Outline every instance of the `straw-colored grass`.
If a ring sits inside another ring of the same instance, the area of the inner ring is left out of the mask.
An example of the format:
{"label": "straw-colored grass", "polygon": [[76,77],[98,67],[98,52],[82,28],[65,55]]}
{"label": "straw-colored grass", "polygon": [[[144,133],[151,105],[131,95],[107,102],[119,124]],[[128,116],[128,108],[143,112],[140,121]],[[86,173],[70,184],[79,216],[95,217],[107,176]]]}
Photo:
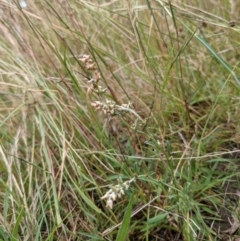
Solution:
{"label": "straw-colored grass", "polygon": [[240,109],[239,104],[240,83],[239,68],[239,38],[240,32],[238,15],[240,6],[236,1],[219,0],[213,1],[108,0],[76,1],[49,0],[35,1],[0,0],[0,77],[1,135],[0,158],[0,240],[61,240],[78,241],[87,240],[137,241],[168,240],[233,240],[238,238],[239,168],[238,162]]}

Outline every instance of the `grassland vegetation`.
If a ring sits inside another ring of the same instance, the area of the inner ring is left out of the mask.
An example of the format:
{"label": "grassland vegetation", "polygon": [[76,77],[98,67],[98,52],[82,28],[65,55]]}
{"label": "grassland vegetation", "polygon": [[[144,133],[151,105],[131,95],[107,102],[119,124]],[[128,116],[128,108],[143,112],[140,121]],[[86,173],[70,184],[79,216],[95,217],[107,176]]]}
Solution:
{"label": "grassland vegetation", "polygon": [[0,0],[0,76],[1,80],[0,95],[0,138],[0,241],[17,240],[80,241],[84,240],[133,241],[170,241],[239,240],[239,175],[240,112],[239,39],[240,33],[239,16],[240,6],[237,1],[217,0],[203,1],[119,0],[74,0],[8,1]]}

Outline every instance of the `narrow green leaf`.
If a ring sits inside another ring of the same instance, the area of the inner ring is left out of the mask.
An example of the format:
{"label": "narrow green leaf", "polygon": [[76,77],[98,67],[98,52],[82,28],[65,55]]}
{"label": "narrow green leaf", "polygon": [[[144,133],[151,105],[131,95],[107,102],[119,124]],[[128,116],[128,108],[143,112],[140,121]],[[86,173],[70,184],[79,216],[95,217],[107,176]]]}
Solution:
{"label": "narrow green leaf", "polygon": [[125,214],[123,218],[122,224],[120,228],[117,236],[116,241],[122,241],[126,240],[128,232],[127,232],[128,230],[131,217],[132,205],[134,200],[134,196],[133,193],[130,199],[129,203],[126,209]]}
{"label": "narrow green leaf", "polygon": [[215,50],[204,40],[204,38],[196,34],[195,36],[208,50],[214,57],[214,58],[218,60],[218,61],[233,77],[235,81],[238,85],[239,86],[240,86],[240,82],[237,76],[234,72],[232,68],[227,64]]}
{"label": "narrow green leaf", "polygon": [[161,213],[161,214],[154,216],[156,217],[150,218],[148,221],[147,220],[148,224],[153,224],[161,222],[161,220],[165,219],[165,218],[168,214],[166,211],[165,213]]}
{"label": "narrow green leaf", "polygon": [[8,241],[9,239],[7,234],[2,228],[1,226],[0,229],[0,241]]}
{"label": "narrow green leaf", "polygon": [[15,225],[13,229],[12,234],[11,241],[15,241],[19,240],[18,237],[18,232],[20,223],[22,218],[24,214],[24,207],[21,207],[21,209],[16,221]]}

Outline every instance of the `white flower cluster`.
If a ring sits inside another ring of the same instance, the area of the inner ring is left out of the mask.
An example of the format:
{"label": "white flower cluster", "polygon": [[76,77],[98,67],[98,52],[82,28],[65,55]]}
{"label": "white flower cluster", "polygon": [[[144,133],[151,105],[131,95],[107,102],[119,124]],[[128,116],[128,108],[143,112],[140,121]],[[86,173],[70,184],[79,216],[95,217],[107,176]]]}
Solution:
{"label": "white flower cluster", "polygon": [[101,200],[106,199],[107,199],[106,203],[106,207],[110,208],[111,209],[113,208],[113,204],[116,199],[122,197],[120,196],[124,195],[124,190],[128,190],[130,186],[131,182],[135,181],[135,178],[132,178],[132,179],[123,183],[121,180],[118,180],[119,184],[112,187],[110,189],[102,198],[101,196]]}
{"label": "white flower cluster", "polygon": [[105,103],[104,102],[96,101],[92,103],[91,102],[91,106],[95,108],[97,110],[102,110],[104,114],[111,116],[112,116],[125,112],[129,111],[132,104],[130,102],[127,104],[117,105],[114,101],[107,99]]}

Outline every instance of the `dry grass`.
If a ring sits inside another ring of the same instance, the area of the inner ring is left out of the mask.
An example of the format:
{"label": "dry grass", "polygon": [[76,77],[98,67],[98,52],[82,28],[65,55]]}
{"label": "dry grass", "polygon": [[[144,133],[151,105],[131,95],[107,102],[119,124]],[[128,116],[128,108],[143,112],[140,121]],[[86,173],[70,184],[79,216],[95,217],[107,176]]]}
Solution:
{"label": "dry grass", "polygon": [[[239,167],[238,163],[239,135],[239,58],[238,49],[239,35],[238,2],[225,0],[207,1],[135,1],[64,1],[58,0],[26,1],[26,8],[22,8],[17,1],[0,1],[1,16],[0,27],[0,76],[1,80],[0,95],[1,116],[0,177],[0,240],[150,240],[233,240],[237,238],[238,218]],[[90,65],[83,61],[83,54],[89,55]]]}

